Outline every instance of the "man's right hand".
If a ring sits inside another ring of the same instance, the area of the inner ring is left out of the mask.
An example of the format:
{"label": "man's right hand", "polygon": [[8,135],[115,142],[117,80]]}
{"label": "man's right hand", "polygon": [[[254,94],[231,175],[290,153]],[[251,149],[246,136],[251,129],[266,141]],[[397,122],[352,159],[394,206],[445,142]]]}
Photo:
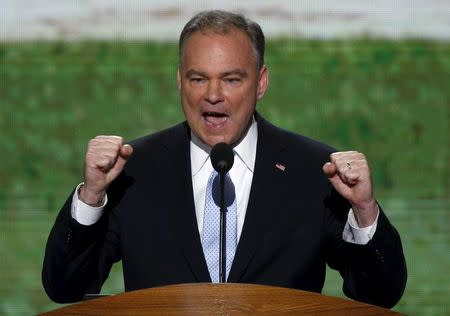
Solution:
{"label": "man's right hand", "polygon": [[133,151],[132,147],[127,144],[123,145],[123,141],[122,137],[116,136],[98,136],[89,141],[85,160],[84,173],[84,184],[81,188],[79,194],[80,200],[89,205],[93,206],[97,206],[101,205],[107,189],[110,184],[121,172],[127,160],[131,155]]}

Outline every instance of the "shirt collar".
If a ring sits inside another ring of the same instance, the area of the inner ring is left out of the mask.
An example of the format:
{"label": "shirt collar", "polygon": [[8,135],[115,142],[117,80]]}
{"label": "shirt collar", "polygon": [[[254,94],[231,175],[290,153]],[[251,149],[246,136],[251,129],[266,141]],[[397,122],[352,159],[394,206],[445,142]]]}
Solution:
{"label": "shirt collar", "polygon": [[[257,139],[258,135],[257,130],[257,122],[253,116],[252,122],[244,138],[236,145],[232,148],[235,154],[246,166],[253,174],[255,164]],[[191,132],[190,151],[191,159],[192,176],[195,176],[203,167],[209,159],[211,148]]]}

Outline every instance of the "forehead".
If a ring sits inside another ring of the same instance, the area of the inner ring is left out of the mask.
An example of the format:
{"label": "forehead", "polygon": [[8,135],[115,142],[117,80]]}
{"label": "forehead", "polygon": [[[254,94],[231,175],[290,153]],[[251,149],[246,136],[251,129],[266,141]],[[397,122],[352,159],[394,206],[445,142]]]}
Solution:
{"label": "forehead", "polygon": [[231,64],[238,66],[248,65],[249,66],[255,66],[257,62],[256,53],[248,36],[242,31],[233,29],[226,33],[220,33],[212,31],[198,31],[193,33],[186,39],[181,56],[181,65],[184,67],[193,67],[213,65],[217,66],[225,64],[228,66]]}

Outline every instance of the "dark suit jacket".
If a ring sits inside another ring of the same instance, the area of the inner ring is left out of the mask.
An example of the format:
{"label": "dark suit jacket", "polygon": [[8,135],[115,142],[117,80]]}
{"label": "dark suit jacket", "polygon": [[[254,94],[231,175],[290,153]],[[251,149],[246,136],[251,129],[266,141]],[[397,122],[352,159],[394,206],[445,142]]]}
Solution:
{"label": "dark suit jacket", "polygon": [[[322,170],[322,165],[327,161],[333,149],[310,139],[284,131],[270,124],[256,114],[258,125],[258,141],[253,181],[244,225],[228,281],[272,285],[321,292],[324,283],[326,263],[339,270],[344,280],[343,288],[346,295],[357,300],[388,307],[392,306],[400,299],[406,283],[406,268],[399,235],[381,210],[377,230],[372,240],[364,246],[343,242],[342,233],[350,205],[333,190]],[[190,130],[185,122],[167,130],[131,142],[134,151],[123,172],[108,188],[109,202],[100,221],[92,226],[82,226],[72,219],[70,213],[71,195],[61,210],[48,239],[43,269],[43,284],[50,298],[58,302],[79,301],[85,293],[98,293],[113,264],[122,259],[125,291],[177,283],[210,282],[207,266],[203,255],[194,206],[189,153]],[[287,168],[283,171],[275,166],[279,162]]]}

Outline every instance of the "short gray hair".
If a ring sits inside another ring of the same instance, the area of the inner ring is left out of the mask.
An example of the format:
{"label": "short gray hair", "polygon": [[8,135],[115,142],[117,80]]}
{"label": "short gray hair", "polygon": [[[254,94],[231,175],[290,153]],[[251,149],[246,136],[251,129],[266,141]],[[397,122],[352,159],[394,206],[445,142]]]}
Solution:
{"label": "short gray hair", "polygon": [[181,62],[182,55],[185,43],[192,34],[199,31],[204,32],[211,31],[220,34],[227,34],[233,30],[239,30],[244,32],[250,40],[253,48],[255,52],[258,69],[260,69],[264,64],[265,38],[260,26],[255,22],[243,16],[243,15],[225,11],[217,10],[210,11],[203,11],[195,15],[184,27],[180,35],[179,42],[179,57]]}

